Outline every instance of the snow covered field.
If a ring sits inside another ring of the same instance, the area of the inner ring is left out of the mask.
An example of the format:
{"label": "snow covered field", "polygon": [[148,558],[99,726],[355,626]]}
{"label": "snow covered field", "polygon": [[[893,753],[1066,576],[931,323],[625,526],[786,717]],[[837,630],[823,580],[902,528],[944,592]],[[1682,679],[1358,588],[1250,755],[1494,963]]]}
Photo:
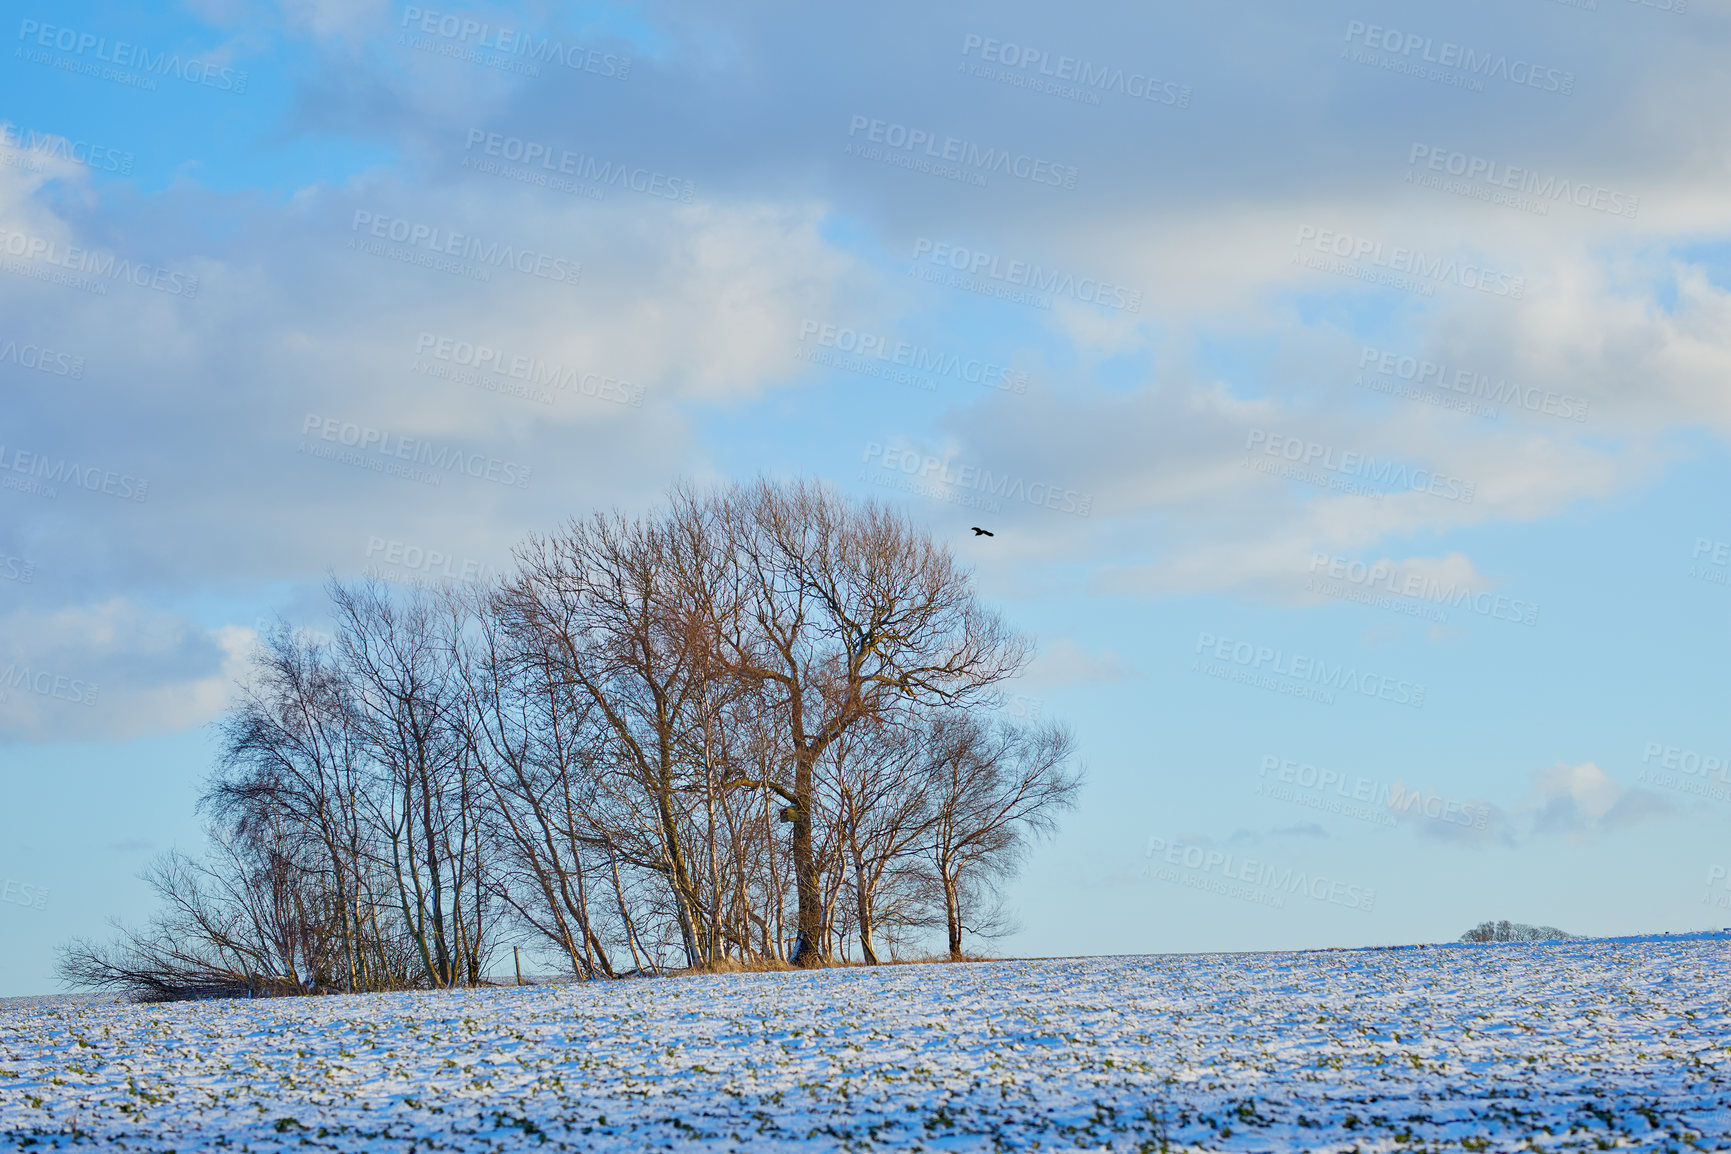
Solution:
{"label": "snow covered field", "polygon": [[0,1002],[0,1146],[35,1150],[76,1145],[135,1150],[412,1149],[732,1150],[1161,1148],[1222,1150],[1731,1148],[1731,940],[1722,935],[1378,951],[1083,959],[732,976],[471,992],[143,1006],[52,1000]]}

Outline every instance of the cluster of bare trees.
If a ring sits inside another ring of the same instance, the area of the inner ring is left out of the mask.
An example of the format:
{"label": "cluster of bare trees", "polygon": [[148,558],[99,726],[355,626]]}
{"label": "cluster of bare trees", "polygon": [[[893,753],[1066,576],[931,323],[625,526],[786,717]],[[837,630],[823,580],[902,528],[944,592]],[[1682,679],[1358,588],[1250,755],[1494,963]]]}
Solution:
{"label": "cluster of bare trees", "polygon": [[521,545],[514,574],[490,588],[332,584],[335,637],[322,641],[283,625],[264,638],[240,703],[223,724],[224,753],[206,795],[215,847],[205,858],[167,857],[149,875],[165,906],[149,927],[67,947],[61,969],[75,984],[117,986],[153,998],[200,992],[440,988],[482,981],[507,943],[583,978],[782,960],[805,966],[854,955],[870,963],[943,934],[951,957],[961,958],[964,932],[991,935],[1003,926],[997,888],[1078,790],[1070,737],[1060,727],[1013,727],[996,714],[1000,688],[1027,660],[1026,643],[983,606],[946,549],[882,506],[851,504],[818,485],[762,483],[705,494],[680,489],[653,516],[598,515]]}
{"label": "cluster of bare trees", "polygon": [[1512,923],[1505,919],[1500,921],[1485,921],[1462,935],[1461,941],[1479,943],[1500,943],[1556,940],[1572,938],[1572,934],[1553,927]]}

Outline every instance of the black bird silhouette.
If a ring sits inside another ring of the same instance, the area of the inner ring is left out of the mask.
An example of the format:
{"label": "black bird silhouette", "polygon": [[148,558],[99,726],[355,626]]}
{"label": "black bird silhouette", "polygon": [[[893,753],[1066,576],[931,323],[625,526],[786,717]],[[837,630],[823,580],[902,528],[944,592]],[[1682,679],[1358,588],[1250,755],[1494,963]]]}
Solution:
{"label": "black bird silhouette", "polygon": [[995,534],[988,530],[976,526],[971,528],[973,533],[977,536],[995,536]]}

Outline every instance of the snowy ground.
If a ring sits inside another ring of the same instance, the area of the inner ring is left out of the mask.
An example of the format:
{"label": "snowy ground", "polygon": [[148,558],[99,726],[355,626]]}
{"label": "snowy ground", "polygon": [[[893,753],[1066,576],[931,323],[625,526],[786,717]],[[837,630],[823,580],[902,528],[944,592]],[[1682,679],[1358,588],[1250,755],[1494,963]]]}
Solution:
{"label": "snowy ground", "polygon": [[0,1003],[0,1147],[39,1150],[80,1144],[130,1150],[440,1149],[723,1150],[1159,1148],[1233,1150],[1731,1148],[1731,941],[1724,935],[1380,951],[1082,959],[733,976],[472,992],[144,1006],[29,1000]]}

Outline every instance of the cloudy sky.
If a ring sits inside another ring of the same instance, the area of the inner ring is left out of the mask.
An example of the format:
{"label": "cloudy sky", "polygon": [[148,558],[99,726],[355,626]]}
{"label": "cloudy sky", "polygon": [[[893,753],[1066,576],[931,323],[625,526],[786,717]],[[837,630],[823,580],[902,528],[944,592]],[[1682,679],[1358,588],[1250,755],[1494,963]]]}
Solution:
{"label": "cloudy sky", "polygon": [[[13,5],[0,71],[0,590],[0,994],[50,990],[55,944],[149,909],[137,872],[156,851],[199,844],[195,800],[219,717],[260,623],[278,614],[318,629],[325,576],[465,577],[500,569],[517,538],[596,507],[647,508],[673,481],[804,475],[905,508],[971,565],[984,594],[1040,644],[1011,712],[1071,723],[1089,769],[1085,800],[1013,889],[1023,930],[997,948],[1023,955],[1440,941],[1495,916],[1602,934],[1731,924],[1731,773],[1731,459],[1730,17],[1721,6],[1669,0],[1152,4],[634,4],[408,5],[367,0],[188,0]],[[1265,885],[1270,869],[1304,876],[1300,892]]]}

